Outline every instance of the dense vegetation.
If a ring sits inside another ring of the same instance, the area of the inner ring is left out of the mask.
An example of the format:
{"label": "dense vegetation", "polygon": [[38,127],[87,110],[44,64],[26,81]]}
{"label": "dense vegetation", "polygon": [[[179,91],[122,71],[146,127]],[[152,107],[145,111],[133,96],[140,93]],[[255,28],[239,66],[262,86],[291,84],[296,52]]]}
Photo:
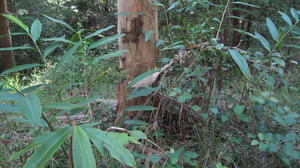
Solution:
{"label": "dense vegetation", "polygon": [[[13,47],[0,50],[13,50],[18,66],[4,71],[0,57],[0,163],[0,167],[96,167],[166,167],[170,168],[193,167],[237,168],[242,167],[300,167],[300,129],[299,125],[300,109],[299,41],[300,37],[300,7],[296,0],[284,1],[276,0],[246,1],[224,0],[194,0],[152,1],[158,8],[159,41],[155,42],[160,51],[159,67],[142,74],[130,82],[130,87],[154,74],[160,74],[152,86],[133,89],[127,100],[148,96],[147,105],[129,107],[126,111],[146,111],[147,118],[139,116],[132,118],[126,116],[118,118],[116,111],[117,88],[119,83],[129,77],[118,66],[118,57],[127,51],[119,49],[116,40],[126,35],[116,33],[117,11],[116,0],[36,0],[24,1],[8,0],[9,14],[3,16],[10,21]],[[152,32],[143,32],[146,41],[151,41]]]}

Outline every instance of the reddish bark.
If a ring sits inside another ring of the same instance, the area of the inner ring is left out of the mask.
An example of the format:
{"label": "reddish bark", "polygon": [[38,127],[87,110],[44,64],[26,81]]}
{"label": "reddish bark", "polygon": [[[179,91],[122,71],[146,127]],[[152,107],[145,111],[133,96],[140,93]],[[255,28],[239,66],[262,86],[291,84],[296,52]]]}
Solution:
{"label": "reddish bark", "polygon": [[[11,36],[9,36],[10,32],[9,25],[9,21],[6,19],[1,15],[0,16],[0,36],[4,35],[8,35],[4,37],[0,37],[0,48],[4,48],[11,47],[12,45],[12,43]],[[15,62],[15,58],[13,52],[14,51],[1,51],[2,60],[3,62],[4,70],[14,67],[16,65]],[[8,13],[7,6],[7,1],[5,0],[1,0],[0,3],[0,14],[6,14]]]}
{"label": "reddish bark", "polygon": [[[152,4],[152,0],[118,0],[118,12],[123,14],[118,16],[118,33],[125,34],[127,35],[119,40],[119,50],[127,49],[130,51],[126,53],[120,58],[120,68],[125,70],[129,77],[129,80],[131,80],[143,73],[156,67],[158,58],[159,52],[155,44],[158,39],[157,11],[157,7]],[[126,89],[126,82],[119,85],[118,115],[124,114],[124,110],[131,105],[144,105],[146,98],[142,98],[134,99],[130,102],[126,101],[126,97],[128,92]],[[147,32],[148,31],[153,31],[153,37],[152,41],[146,42],[143,32]],[[132,117],[136,116],[137,112],[129,112],[126,114]],[[130,13],[144,13],[142,14],[131,14]],[[124,13],[128,13],[130,14],[124,15]]]}

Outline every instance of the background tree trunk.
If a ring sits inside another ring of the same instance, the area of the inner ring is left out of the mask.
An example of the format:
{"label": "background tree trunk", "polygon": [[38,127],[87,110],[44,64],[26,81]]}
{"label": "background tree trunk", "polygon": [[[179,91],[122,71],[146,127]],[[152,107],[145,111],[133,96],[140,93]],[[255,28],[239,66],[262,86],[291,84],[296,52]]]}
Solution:
{"label": "background tree trunk", "polygon": [[[155,44],[158,39],[157,10],[156,6],[152,4],[152,0],[118,0],[118,13],[121,15],[118,15],[118,33],[122,34],[126,34],[126,36],[119,40],[119,50],[126,49],[130,50],[120,58],[120,68],[125,70],[128,75],[130,80],[143,73],[156,67],[158,58],[159,52]],[[126,107],[133,105],[143,105],[146,98],[142,98],[134,99],[131,101],[126,101],[128,90],[126,91],[127,81],[121,83],[119,87],[118,110],[118,114],[119,116],[123,114]],[[152,40],[145,42],[145,37],[143,32],[147,32],[152,31],[153,33]],[[131,112],[127,113],[130,117],[136,116],[137,112]],[[139,14],[129,14],[132,13],[143,13],[143,15]],[[128,15],[124,15],[125,12]]]}
{"label": "background tree trunk", "polygon": [[[3,37],[1,37],[0,40],[0,48],[12,47],[12,43],[11,36],[8,35],[9,33],[10,35],[9,23],[10,22],[1,15],[0,16],[0,36],[3,35],[7,35],[9,36]],[[4,66],[4,70],[14,67],[16,65],[14,56],[13,51],[1,51],[0,55],[2,56],[2,65]],[[6,14],[8,13],[7,6],[7,1],[5,0],[0,0],[0,14]]]}

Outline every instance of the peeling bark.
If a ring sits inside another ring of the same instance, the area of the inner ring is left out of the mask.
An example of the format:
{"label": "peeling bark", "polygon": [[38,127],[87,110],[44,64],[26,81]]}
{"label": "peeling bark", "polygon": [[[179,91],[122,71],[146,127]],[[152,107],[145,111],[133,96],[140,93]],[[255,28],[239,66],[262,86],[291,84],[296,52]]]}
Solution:
{"label": "peeling bark", "polygon": [[[128,49],[129,51],[120,57],[119,66],[120,68],[125,70],[128,75],[130,80],[143,73],[156,67],[158,58],[159,52],[155,44],[158,39],[157,11],[157,7],[152,4],[152,0],[118,0],[118,13],[123,13],[118,16],[118,33],[126,34],[126,36],[119,40],[119,50]],[[123,114],[126,107],[133,105],[144,105],[146,98],[142,98],[134,99],[131,101],[126,101],[126,97],[128,92],[125,87],[127,86],[126,82],[122,82],[119,87],[118,108],[118,112],[119,116]],[[148,31],[153,31],[153,40],[146,42],[145,39],[144,32]],[[130,112],[126,113],[131,117],[135,117],[138,112]],[[125,16],[124,13],[128,13]]]}

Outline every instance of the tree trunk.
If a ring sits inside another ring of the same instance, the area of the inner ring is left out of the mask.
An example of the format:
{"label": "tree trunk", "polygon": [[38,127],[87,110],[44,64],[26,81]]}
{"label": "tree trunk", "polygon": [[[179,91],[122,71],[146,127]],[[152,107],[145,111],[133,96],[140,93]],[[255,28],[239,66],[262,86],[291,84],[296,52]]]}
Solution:
{"label": "tree trunk", "polygon": [[[120,68],[125,70],[129,77],[129,80],[131,80],[143,73],[156,67],[158,58],[159,52],[155,44],[158,39],[157,10],[156,6],[152,4],[152,0],[118,0],[118,33],[122,34],[126,34],[126,36],[119,40],[119,50],[128,49],[129,51],[120,57]],[[134,105],[143,105],[146,101],[145,97],[131,100],[133,101],[125,101],[129,91],[130,90],[126,90],[127,81],[121,83],[119,87],[118,110],[118,115],[120,116],[124,114],[124,110],[129,106]],[[150,31],[153,33],[152,39],[146,43],[144,33]],[[138,112],[128,112],[127,115],[131,117],[131,118],[136,116]],[[142,115],[144,114],[138,113]]]}
{"label": "tree trunk", "polygon": [[[9,36],[10,32],[9,25],[9,21],[6,19],[1,15],[0,16],[0,36],[3,35],[8,35],[5,37],[0,37],[0,48],[4,48],[11,47],[12,45],[12,43],[11,36]],[[4,70],[14,67],[16,65],[14,56],[13,51],[1,51],[2,60],[4,68]],[[7,6],[7,1],[5,0],[0,0],[0,14],[6,14],[8,13]]]}

